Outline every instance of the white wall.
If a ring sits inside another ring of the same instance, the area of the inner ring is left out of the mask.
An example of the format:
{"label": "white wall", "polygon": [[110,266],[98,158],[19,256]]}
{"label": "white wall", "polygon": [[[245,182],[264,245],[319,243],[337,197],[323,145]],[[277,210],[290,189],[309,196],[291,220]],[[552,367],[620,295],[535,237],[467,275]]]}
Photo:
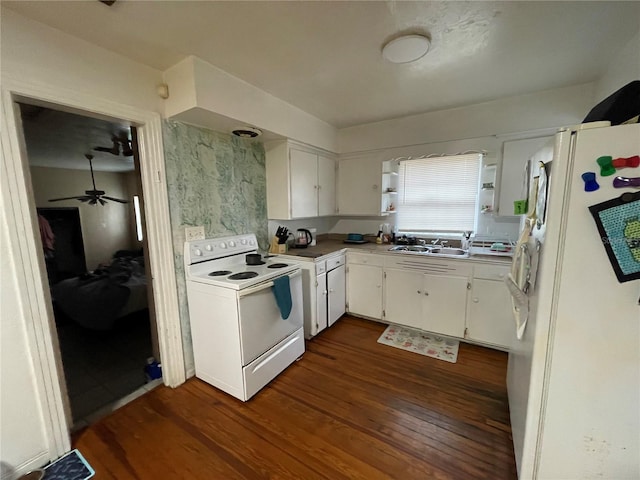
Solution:
{"label": "white wall", "polygon": [[129,204],[124,204],[108,201],[106,205],[91,205],[74,200],[68,200],[52,203],[47,200],[54,198],[61,198],[82,194],[91,187],[90,171],[41,167],[30,167],[31,175],[36,208],[77,207],[79,210],[87,270],[95,270],[100,263],[108,264],[114,253],[119,250],[136,248],[135,244],[131,242],[131,217],[133,217],[133,202],[128,193],[127,173],[94,172],[97,188],[106,191],[108,196],[129,200]]}
{"label": "white wall", "polygon": [[586,84],[502,99],[474,105],[346,128],[339,131],[339,153],[355,152],[469,139],[555,127],[579,123],[593,106],[593,84]]}
{"label": "white wall", "polygon": [[[59,90],[77,92],[149,111],[162,112],[161,100],[156,96],[155,87],[162,80],[160,72],[21,16],[5,8],[1,5],[0,51],[2,66],[0,72],[3,89],[11,81],[52,86]],[[46,434],[48,420],[43,417],[47,407],[39,402],[44,393],[34,378],[33,368],[26,359],[30,348],[25,332],[33,328],[33,321],[25,306],[20,303],[18,292],[20,281],[15,265],[20,259],[11,257],[3,247],[1,276],[2,286],[2,316],[1,327],[2,365],[0,389],[2,396],[0,439],[0,460],[23,472],[54,458],[54,440]],[[2,217],[7,219],[7,225],[2,225],[2,231],[14,229],[13,211],[8,203],[2,203]],[[44,339],[50,344],[45,350],[54,349],[51,339]],[[12,160],[6,157],[3,162]],[[11,269],[6,263],[13,264]]]}
{"label": "white wall", "polygon": [[640,80],[640,31],[638,31],[634,37],[629,41],[625,47],[618,51],[613,53],[610,63],[604,71],[602,77],[596,82],[594,96],[594,105],[598,103],[629,82],[636,80]]}
{"label": "white wall", "polygon": [[[340,153],[375,151],[390,159],[405,156],[417,156],[431,154],[453,154],[471,150],[483,150],[488,152],[487,159],[490,163],[502,161],[502,143],[507,140],[539,136],[543,133],[548,134],[561,126],[579,123],[593,106],[593,84],[585,84],[526,95],[506,98],[475,105],[346,128],[339,131]],[[518,217],[497,217],[493,215],[480,215],[476,234],[515,239],[519,228]],[[379,219],[342,218],[332,229],[331,233],[346,233],[351,232],[370,233],[375,226],[389,221],[385,216]]]}
{"label": "white wall", "polygon": [[[282,137],[292,139],[333,152],[337,151],[337,131],[333,126],[268,93],[196,57],[191,56],[166,71],[164,77],[169,86],[170,96],[166,104],[166,116],[170,117],[216,130],[221,117],[236,120],[239,125],[244,124],[264,129]],[[226,133],[230,131],[220,130]]]}
{"label": "white wall", "polygon": [[20,81],[37,82],[58,86],[63,89],[72,90],[140,108],[161,113],[163,109],[162,100],[156,93],[156,86],[163,81],[161,72],[123,57],[119,55],[22,16],[3,7],[1,12],[0,51],[2,64],[1,77],[3,82],[9,79]]}
{"label": "white wall", "polygon": [[[30,344],[26,325],[22,316],[22,309],[16,300],[18,296],[15,265],[12,259],[4,253],[0,257],[0,378],[2,382],[0,390],[0,478],[5,479],[13,478],[13,473],[21,467],[26,468],[46,462],[48,458],[48,447],[43,425],[42,413],[39,404]],[[9,227],[4,209],[0,211],[0,238],[3,253],[7,251]]]}

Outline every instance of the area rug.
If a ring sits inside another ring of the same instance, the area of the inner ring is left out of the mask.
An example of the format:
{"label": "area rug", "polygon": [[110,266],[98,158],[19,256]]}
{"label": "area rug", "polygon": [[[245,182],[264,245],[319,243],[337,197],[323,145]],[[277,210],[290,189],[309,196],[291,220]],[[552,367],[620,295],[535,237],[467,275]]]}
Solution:
{"label": "area rug", "polygon": [[95,472],[77,449],[76,448],[50,464],[44,468],[44,480],[85,480],[94,476]]}
{"label": "area rug", "polygon": [[390,325],[383,333],[378,340],[378,343],[394,347],[427,356],[452,363],[456,363],[458,354],[459,342],[449,338],[435,335],[404,327],[394,325]]}

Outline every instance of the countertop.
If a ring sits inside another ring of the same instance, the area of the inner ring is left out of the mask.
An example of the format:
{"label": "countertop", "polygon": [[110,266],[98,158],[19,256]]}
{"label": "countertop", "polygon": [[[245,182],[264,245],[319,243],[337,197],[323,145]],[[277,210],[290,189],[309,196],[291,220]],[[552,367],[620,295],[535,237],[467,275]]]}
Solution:
{"label": "countertop", "polygon": [[[401,255],[409,255],[395,252],[388,251],[394,244],[376,244],[375,241],[362,244],[344,243],[344,239],[332,238],[318,238],[316,246],[304,248],[290,248],[285,255],[289,256],[298,257],[303,260],[313,261],[323,256],[334,254],[346,249],[357,252],[392,255],[396,256]],[[473,247],[468,257],[448,257],[433,256],[430,258],[439,258],[448,260],[465,261],[474,261],[486,263],[501,264],[511,264],[511,256],[498,255],[487,248],[479,248]]]}

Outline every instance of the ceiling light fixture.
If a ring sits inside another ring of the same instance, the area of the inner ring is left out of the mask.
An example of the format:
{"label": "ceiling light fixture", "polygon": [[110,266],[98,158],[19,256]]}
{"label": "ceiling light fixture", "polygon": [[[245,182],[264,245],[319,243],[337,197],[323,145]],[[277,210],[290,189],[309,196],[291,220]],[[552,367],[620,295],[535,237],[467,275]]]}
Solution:
{"label": "ceiling light fixture", "polygon": [[428,51],[430,47],[430,40],[427,36],[421,35],[414,34],[410,35],[404,35],[396,38],[386,43],[382,49],[382,54],[384,58],[390,62],[400,64],[413,62],[424,56]]}
{"label": "ceiling light fixture", "polygon": [[261,130],[253,127],[247,126],[241,126],[232,130],[232,134],[239,137],[248,138],[254,138],[262,134]]}

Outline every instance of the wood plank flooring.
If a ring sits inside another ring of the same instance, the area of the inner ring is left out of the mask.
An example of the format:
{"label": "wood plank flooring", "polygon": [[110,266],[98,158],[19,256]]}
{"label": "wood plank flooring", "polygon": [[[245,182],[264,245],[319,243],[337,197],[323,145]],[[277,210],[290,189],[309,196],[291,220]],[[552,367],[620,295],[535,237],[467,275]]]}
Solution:
{"label": "wood plank flooring", "polygon": [[505,383],[507,354],[461,343],[456,365],[376,343],[386,325],[345,316],[338,323],[308,343],[305,355],[245,404],[195,378],[176,389],[159,387],[77,434],[73,442],[96,471],[96,479],[401,479],[516,479]]}

